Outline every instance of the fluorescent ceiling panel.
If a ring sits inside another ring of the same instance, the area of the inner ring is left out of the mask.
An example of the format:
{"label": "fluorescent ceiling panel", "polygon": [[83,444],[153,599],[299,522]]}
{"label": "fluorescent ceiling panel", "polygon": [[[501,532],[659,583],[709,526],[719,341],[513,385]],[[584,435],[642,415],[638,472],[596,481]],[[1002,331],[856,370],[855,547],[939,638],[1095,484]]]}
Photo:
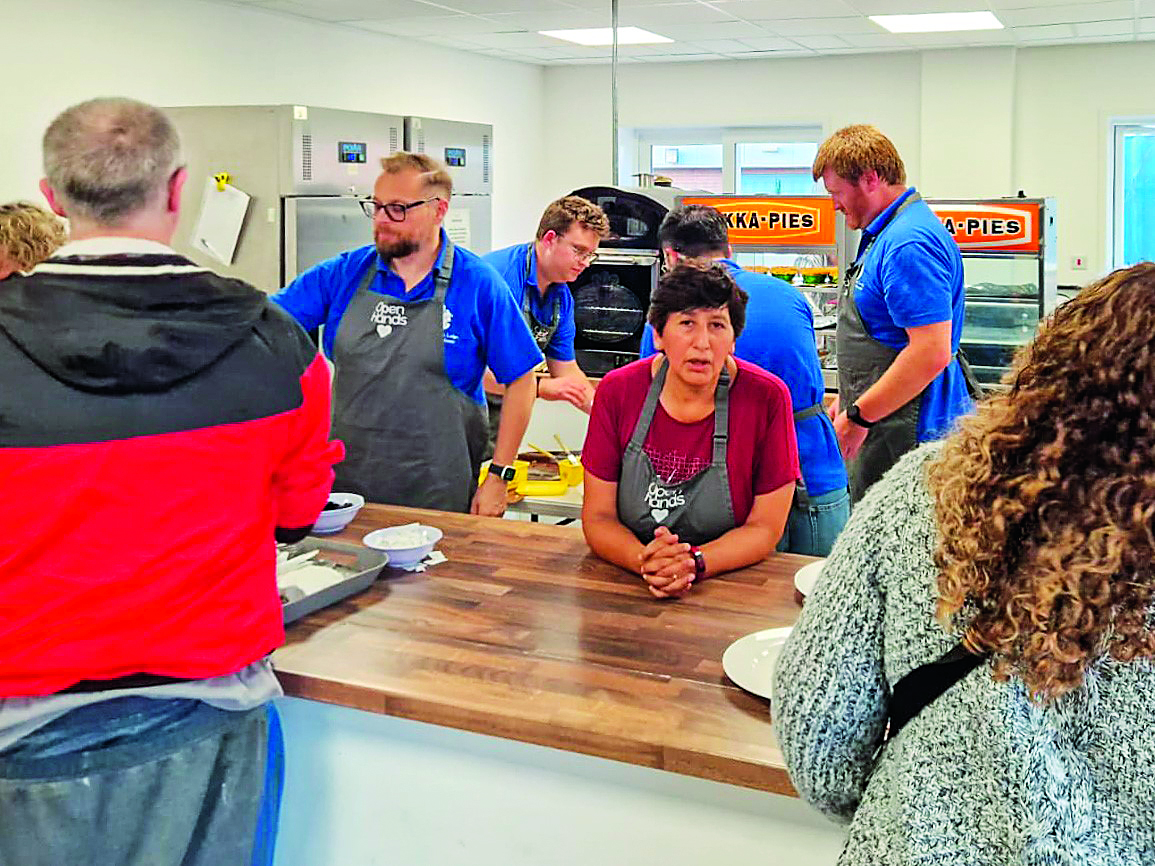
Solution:
{"label": "fluorescent ceiling panel", "polygon": [[[542,35],[582,45],[592,46],[613,45],[613,28],[588,28],[586,29],[554,30],[539,31]],[[673,40],[640,28],[627,26],[618,28],[618,44],[652,44],[673,42]]]}
{"label": "fluorescent ceiling panel", "polygon": [[1003,24],[989,11],[972,12],[914,14],[898,15],[872,15],[870,19],[892,33],[920,33],[949,32],[1003,29]]}

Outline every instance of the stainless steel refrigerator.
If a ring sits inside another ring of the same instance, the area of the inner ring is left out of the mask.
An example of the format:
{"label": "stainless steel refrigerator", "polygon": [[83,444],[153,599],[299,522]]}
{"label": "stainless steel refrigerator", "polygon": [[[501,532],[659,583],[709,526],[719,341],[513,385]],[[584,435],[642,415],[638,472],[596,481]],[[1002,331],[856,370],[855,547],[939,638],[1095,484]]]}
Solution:
{"label": "stainless steel refrigerator", "polygon": [[[380,159],[402,149],[404,122],[401,116],[293,105],[173,107],[165,109],[179,130],[189,176],[174,246],[180,252],[218,272],[245,280],[265,291],[274,292],[313,264],[372,241],[371,225],[357,201],[372,194],[373,184],[380,172]],[[251,197],[231,265],[224,265],[192,244],[192,235],[200,214],[207,179],[219,172],[228,172],[234,186]]]}
{"label": "stainless steel refrigerator", "polygon": [[453,194],[444,224],[447,233],[453,241],[476,253],[483,254],[492,250],[492,125],[410,116],[404,120],[405,149],[411,152],[424,153],[446,164],[454,182]]}

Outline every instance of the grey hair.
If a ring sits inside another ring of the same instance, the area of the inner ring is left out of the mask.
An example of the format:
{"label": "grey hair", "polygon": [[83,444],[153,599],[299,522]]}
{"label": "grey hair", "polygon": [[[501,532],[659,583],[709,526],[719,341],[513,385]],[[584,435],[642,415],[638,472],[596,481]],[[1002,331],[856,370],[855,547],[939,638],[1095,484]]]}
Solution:
{"label": "grey hair", "polygon": [[44,171],[49,184],[57,192],[70,216],[86,218],[102,225],[114,225],[151,204],[162,192],[180,161],[179,137],[171,121],[159,108],[132,99],[102,96],[65,109],[49,126],[43,138]]}

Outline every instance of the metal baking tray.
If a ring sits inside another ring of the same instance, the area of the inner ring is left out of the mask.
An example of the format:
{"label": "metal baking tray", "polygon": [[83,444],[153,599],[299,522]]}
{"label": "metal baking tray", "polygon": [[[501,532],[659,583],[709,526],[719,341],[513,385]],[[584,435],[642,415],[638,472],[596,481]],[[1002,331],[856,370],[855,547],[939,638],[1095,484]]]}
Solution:
{"label": "metal baking tray", "polygon": [[278,551],[294,556],[313,550],[319,551],[314,563],[328,566],[348,575],[341,581],[317,592],[286,601],[283,605],[283,620],[286,625],[309,614],[349,597],[366,589],[374,582],[388,561],[386,552],[373,550],[360,545],[311,537],[290,545],[278,545]]}

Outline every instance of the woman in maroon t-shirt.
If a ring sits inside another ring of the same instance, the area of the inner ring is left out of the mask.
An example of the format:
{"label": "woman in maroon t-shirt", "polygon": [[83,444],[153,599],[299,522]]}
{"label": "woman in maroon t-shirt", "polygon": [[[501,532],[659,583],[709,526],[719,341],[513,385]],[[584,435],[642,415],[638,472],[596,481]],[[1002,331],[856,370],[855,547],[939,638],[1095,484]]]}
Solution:
{"label": "woman in maroon t-shirt", "polygon": [[586,475],[582,520],[584,534],[592,550],[604,559],[641,575],[656,598],[679,596],[699,578],[753,564],[772,552],[783,531],[799,472],[791,402],[786,384],[770,373],[733,357],[734,343],[744,324],[746,295],[722,268],[682,262],[664,276],[652,297],[649,318],[660,354],[610,372],[597,389],[582,457]]}

